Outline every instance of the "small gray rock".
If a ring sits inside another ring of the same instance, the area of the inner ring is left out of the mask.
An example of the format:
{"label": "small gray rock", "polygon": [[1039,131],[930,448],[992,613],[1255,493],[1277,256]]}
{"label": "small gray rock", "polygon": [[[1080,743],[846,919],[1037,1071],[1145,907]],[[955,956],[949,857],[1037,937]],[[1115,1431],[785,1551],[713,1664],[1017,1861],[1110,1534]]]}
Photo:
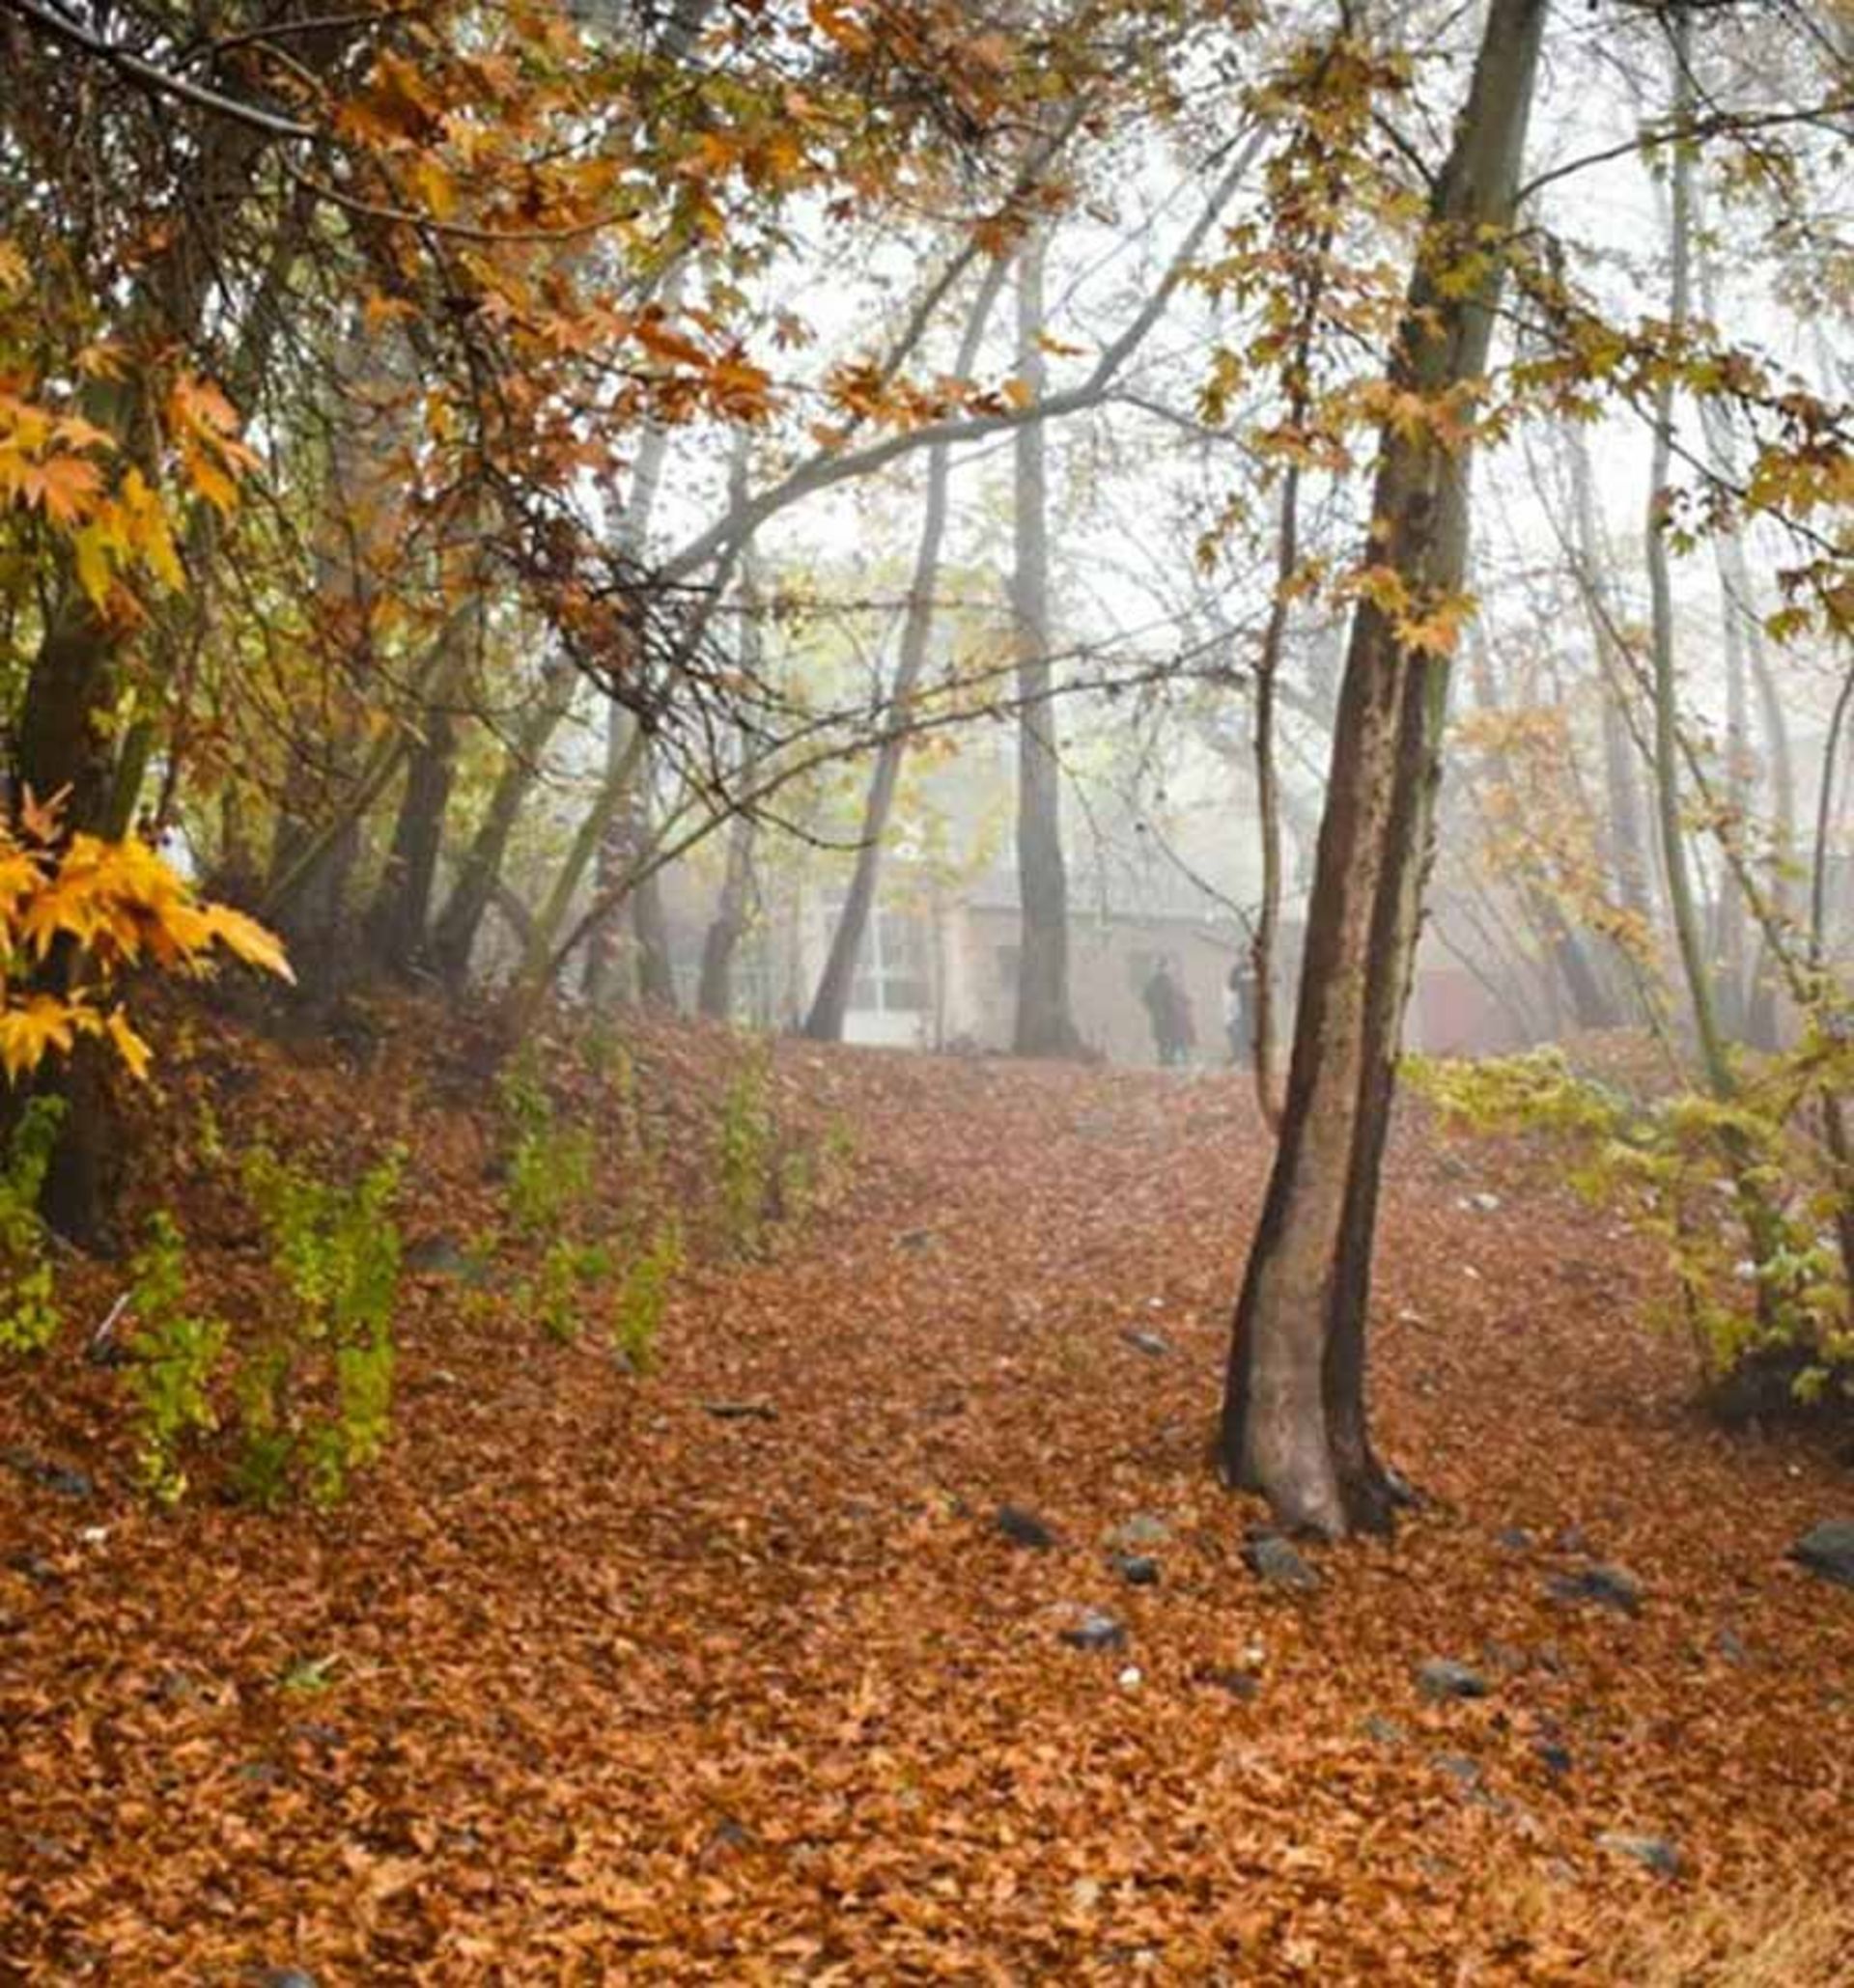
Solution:
{"label": "small gray rock", "polygon": [[1573,1768],[1573,1759],[1568,1750],[1559,1741],[1542,1739],[1534,1742],[1532,1750],[1534,1755],[1549,1772],[1558,1777],[1568,1775]]}
{"label": "small gray rock", "polygon": [[1532,1536],[1526,1528],[1518,1526],[1504,1526],[1495,1535],[1497,1544],[1504,1551],[1517,1554],[1529,1553],[1534,1544]]}
{"label": "small gray rock", "polygon": [[1074,1625],[1060,1632],[1061,1640],[1076,1649],[1086,1651],[1118,1650],[1127,1643],[1127,1631],[1115,1618],[1099,1610],[1087,1608],[1082,1610]]}
{"label": "small gray rock", "polygon": [[1469,1756],[1452,1753],[1440,1753],[1434,1756],[1434,1766],[1441,1772],[1466,1788],[1477,1787],[1481,1778],[1481,1771],[1478,1763]]}
{"label": "small gray rock", "polygon": [[1374,1714],[1366,1717],[1362,1723],[1362,1729],[1366,1737],[1378,1744],[1388,1747],[1401,1746],[1407,1736],[1404,1728],[1395,1721]]}
{"label": "small gray rock", "polygon": [[1006,1503],[998,1508],[994,1519],[995,1529],[1013,1545],[1031,1551],[1049,1551],[1057,1545],[1057,1536],[1052,1527],[1036,1514],[1025,1508]]}
{"label": "small gray rock", "polygon": [[1607,1831],[1595,1838],[1599,1847],[1615,1855],[1632,1860],[1660,1876],[1670,1878],[1679,1875],[1682,1862],[1677,1846],[1664,1837]]}
{"label": "small gray rock", "polygon": [[245,1978],[252,1988],[318,1988],[317,1977],[307,1971],[295,1967],[254,1969]]}
{"label": "small gray rock", "polygon": [[1130,1328],[1122,1330],[1120,1335],[1124,1343],[1138,1352],[1152,1358],[1163,1358],[1172,1351],[1171,1345],[1163,1335],[1141,1329]]}
{"label": "small gray rock", "polygon": [[1199,1682],[1222,1691],[1243,1702],[1252,1701],[1259,1694],[1262,1680],[1253,1672],[1232,1666],[1211,1666],[1195,1673]]}
{"label": "small gray rock", "polygon": [[1843,1585],[1854,1587],[1854,1521],[1825,1521],[1816,1525],[1795,1541],[1789,1550],[1789,1557],[1815,1575]]}
{"label": "small gray rock", "polygon": [[1160,1563],[1150,1555],[1115,1554],[1111,1558],[1111,1564],[1121,1580],[1131,1586],[1153,1586],[1159,1584],[1161,1578]]}
{"label": "small gray rock", "polygon": [[1243,1546],[1241,1555],[1246,1566],[1267,1585],[1291,1592],[1309,1592],[1321,1586],[1321,1577],[1284,1537],[1271,1531],[1258,1531],[1250,1534]]}
{"label": "small gray rock", "polygon": [[1451,1659],[1434,1658],[1421,1663],[1417,1671],[1418,1689],[1424,1697],[1436,1702],[1482,1698],[1489,1694],[1490,1687],[1486,1679],[1470,1666]]}
{"label": "small gray rock", "polygon": [[1551,1576],[1546,1582],[1547,1592],[1557,1599],[1573,1603],[1587,1602],[1634,1616],[1640,1613],[1643,1593],[1640,1582],[1627,1569],[1616,1565],[1600,1563],[1569,1573]]}

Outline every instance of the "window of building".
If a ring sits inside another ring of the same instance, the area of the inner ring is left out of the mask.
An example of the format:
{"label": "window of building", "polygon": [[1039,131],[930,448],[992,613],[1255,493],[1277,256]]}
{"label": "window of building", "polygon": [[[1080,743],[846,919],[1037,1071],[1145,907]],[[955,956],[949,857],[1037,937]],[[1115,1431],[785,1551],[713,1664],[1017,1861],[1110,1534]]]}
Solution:
{"label": "window of building", "polygon": [[931,979],[926,920],[915,912],[878,908],[867,920],[851,990],[850,1007],[866,1012],[921,1014],[931,1007]]}

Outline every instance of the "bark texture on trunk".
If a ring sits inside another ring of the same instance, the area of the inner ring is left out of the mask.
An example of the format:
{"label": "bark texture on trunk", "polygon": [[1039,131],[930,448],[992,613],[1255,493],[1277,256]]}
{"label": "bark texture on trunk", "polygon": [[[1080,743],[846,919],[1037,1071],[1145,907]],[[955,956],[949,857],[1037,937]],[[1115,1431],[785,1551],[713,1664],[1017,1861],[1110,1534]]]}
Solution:
{"label": "bark texture on trunk", "polygon": [[[1332,1535],[1389,1526],[1398,1488],[1372,1452],[1365,1414],[1365,1314],[1380,1175],[1401,1023],[1410,990],[1429,855],[1448,673],[1445,658],[1406,648],[1385,609],[1368,598],[1354,612],[1317,855],[1283,1123],[1264,1208],[1238,1302],[1219,1449],[1227,1477],[1264,1492],[1283,1523]],[[1391,365],[1396,384],[1431,399],[1484,374],[1504,258],[1489,255],[1468,294],[1439,280],[1466,248],[1503,234],[1510,220],[1545,14],[1544,0],[1492,0],[1467,104],[1432,202]],[[1467,561],[1469,450],[1391,428],[1381,436],[1370,563],[1390,569],[1418,603],[1460,594]]]}
{"label": "bark texture on trunk", "polygon": [[[1070,1004],[1067,875],[1061,833],[1059,734],[1053,695],[1045,424],[1030,420],[1015,434],[1014,566],[1011,592],[1019,699],[1017,859],[1021,920],[1014,1050],[1020,1055],[1073,1056],[1082,1047]],[[1035,402],[1043,395],[1047,374],[1040,341],[1044,321],[1044,238],[1035,234],[1022,246],[1018,275],[1018,372]]]}

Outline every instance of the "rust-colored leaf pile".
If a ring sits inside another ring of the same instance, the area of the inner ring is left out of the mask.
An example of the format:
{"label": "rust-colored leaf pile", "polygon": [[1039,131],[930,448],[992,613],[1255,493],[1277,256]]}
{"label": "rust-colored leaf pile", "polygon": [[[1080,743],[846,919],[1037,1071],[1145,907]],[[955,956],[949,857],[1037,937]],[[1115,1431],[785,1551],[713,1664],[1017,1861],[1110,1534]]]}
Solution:
{"label": "rust-colored leaf pile", "polygon": [[[108,1265],[71,1272],[67,1340],[11,1380],[0,1416],[0,1979],[358,1982],[1846,1982],[1845,1854],[1854,1821],[1854,1597],[1785,1560],[1798,1531],[1854,1507],[1847,1471],[1788,1439],[1722,1436],[1696,1416],[1683,1350],[1643,1328],[1654,1266],[1642,1245],[1499,1152],[1404,1126],[1390,1174],[1377,1297],[1377,1397],[1385,1446],[1427,1495],[1394,1543],[1305,1552],[1316,1587],[1251,1572],[1242,1549],[1262,1511],[1219,1490],[1206,1464],[1232,1287],[1268,1158],[1243,1081],[784,1047],[775,1065],[781,1111],[853,1129],[852,1185],[754,1263],[697,1257],[676,1285],[653,1371],[628,1374],[592,1333],[566,1348],[438,1276],[407,1290],[395,1444],[345,1510],[264,1517],[204,1498],[167,1516],[136,1500],[107,1370],[83,1363],[81,1330],[120,1286]],[[169,1124],[213,1096],[214,1070],[259,1073],[213,1106],[222,1123],[281,1130],[326,1163],[393,1136],[411,1145],[407,1234],[466,1230],[491,1197],[488,1073],[416,1026],[346,1053],[199,1039],[171,1054]],[[719,1033],[654,1027],[632,1046],[674,1179],[691,1193],[735,1045]],[[238,1222],[177,1164],[154,1180],[192,1227],[202,1273],[239,1290]],[[1437,1659],[1472,1670],[1478,1696],[1419,1688]]]}

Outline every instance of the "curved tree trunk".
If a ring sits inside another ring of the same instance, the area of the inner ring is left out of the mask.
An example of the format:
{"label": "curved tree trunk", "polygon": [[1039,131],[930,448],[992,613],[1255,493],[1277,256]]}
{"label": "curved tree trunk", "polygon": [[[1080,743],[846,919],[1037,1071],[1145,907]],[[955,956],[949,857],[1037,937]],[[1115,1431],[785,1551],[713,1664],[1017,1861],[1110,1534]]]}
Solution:
{"label": "curved tree trunk", "polygon": [[[1372,1453],[1365,1417],[1365,1314],[1379,1182],[1401,1022],[1411,985],[1431,841],[1448,672],[1446,658],[1405,647],[1382,605],[1367,598],[1355,609],[1337,714],[1282,1129],[1236,1313],[1219,1451],[1227,1477],[1262,1491],[1284,1523],[1333,1535],[1389,1525],[1395,1486]],[[1545,0],[1492,0],[1467,104],[1434,194],[1391,364],[1395,383],[1429,400],[1484,373],[1504,259],[1489,255],[1468,294],[1447,294],[1437,280],[1454,255],[1509,225],[1545,15]],[[1384,432],[1372,503],[1373,563],[1390,569],[1418,604],[1458,599],[1465,578],[1470,459],[1466,443],[1449,453],[1429,433]]]}

